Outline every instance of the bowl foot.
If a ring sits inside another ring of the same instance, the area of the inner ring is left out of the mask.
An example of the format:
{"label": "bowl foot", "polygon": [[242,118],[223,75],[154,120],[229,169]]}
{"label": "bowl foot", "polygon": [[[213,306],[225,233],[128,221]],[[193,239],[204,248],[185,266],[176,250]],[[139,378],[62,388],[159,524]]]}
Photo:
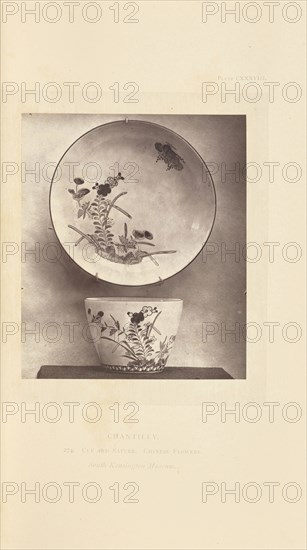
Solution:
{"label": "bowl foot", "polygon": [[151,373],[160,372],[164,370],[164,365],[158,364],[154,365],[144,365],[140,366],[132,365],[103,365],[106,369],[113,372],[134,373],[136,374],[141,373]]}

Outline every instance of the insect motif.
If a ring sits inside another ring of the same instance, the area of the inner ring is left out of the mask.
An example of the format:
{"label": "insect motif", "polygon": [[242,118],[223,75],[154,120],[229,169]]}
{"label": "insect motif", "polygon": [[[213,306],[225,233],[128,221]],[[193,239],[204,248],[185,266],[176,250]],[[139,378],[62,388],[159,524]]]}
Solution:
{"label": "insect motif", "polygon": [[177,154],[174,150],[175,148],[171,145],[167,143],[163,144],[158,142],[155,143],[155,147],[159,154],[156,161],[163,160],[167,165],[167,171],[174,168],[180,172],[183,168],[183,163],[185,163],[184,159]]}

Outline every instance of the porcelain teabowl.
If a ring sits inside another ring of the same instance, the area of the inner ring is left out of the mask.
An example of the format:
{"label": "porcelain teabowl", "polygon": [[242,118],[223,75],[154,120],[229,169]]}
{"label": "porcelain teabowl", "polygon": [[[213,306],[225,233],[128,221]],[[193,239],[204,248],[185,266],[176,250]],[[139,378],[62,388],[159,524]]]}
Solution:
{"label": "porcelain teabowl", "polygon": [[102,298],[85,298],[85,305],[86,313],[92,339],[102,365],[114,371],[139,373],[140,372],[158,372],[164,369],[174,345],[182,311],[183,302],[179,299],[121,298]]}

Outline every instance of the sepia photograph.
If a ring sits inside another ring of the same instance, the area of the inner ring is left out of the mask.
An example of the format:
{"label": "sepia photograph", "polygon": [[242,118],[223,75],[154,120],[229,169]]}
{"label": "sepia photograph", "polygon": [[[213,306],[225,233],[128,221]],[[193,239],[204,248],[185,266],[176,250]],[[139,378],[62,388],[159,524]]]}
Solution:
{"label": "sepia photograph", "polygon": [[[23,185],[23,230],[22,301],[23,340],[22,369],[24,378],[94,378],[127,377],[153,379],[246,378],[246,263],[244,259],[246,248],[246,116],[164,115],[109,116],[24,114],[22,122],[23,160],[26,167],[36,167],[25,174]],[[40,174],[39,183],[34,180]]]}

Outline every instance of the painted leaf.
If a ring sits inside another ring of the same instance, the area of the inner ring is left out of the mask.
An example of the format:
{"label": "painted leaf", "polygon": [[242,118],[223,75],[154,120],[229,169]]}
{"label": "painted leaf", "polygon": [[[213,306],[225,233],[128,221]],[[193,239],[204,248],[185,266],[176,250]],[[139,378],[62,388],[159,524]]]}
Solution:
{"label": "painted leaf", "polygon": [[85,188],[86,189],[81,189],[77,192],[78,198],[80,198],[84,196],[90,192],[90,190]]}
{"label": "painted leaf", "polygon": [[128,351],[127,354],[124,354],[121,356],[129,359],[132,360],[134,359],[134,355],[133,354],[129,355],[128,356]]}

